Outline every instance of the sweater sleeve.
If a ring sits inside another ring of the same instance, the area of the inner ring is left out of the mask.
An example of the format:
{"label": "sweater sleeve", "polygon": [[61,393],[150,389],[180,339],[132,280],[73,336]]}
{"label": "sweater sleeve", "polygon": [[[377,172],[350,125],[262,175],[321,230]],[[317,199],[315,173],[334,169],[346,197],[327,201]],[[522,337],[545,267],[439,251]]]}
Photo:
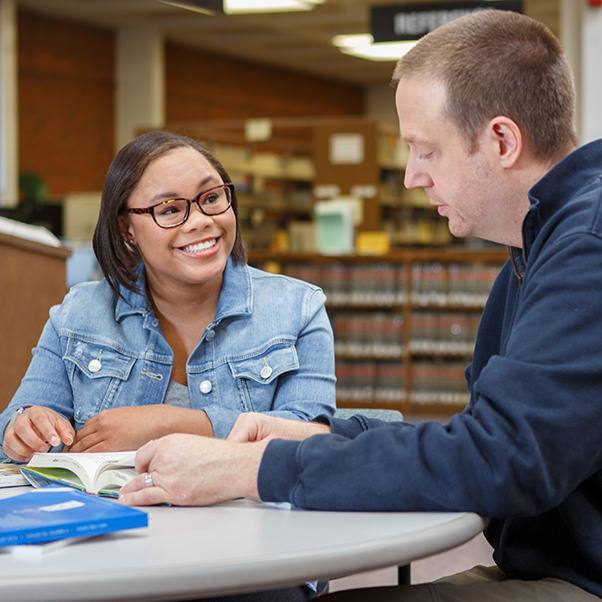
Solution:
{"label": "sweater sleeve", "polygon": [[602,467],[602,448],[600,444],[602,369],[602,348],[600,344],[602,292],[602,239],[589,234],[563,238],[548,246],[530,266],[512,322],[499,354],[491,356],[473,382],[471,409],[453,417],[447,425],[429,421],[411,426],[398,424],[358,431],[358,424],[348,428],[335,425],[335,434],[314,436],[302,442],[272,441],[266,449],[258,477],[260,497],[267,501],[289,501],[297,506],[310,509],[472,511],[491,517],[530,516],[558,506],[573,490]]}
{"label": "sweater sleeve", "polygon": [[[314,421],[330,425],[331,432],[349,438],[353,438],[365,431],[371,428],[386,427],[392,424],[379,419],[369,418],[361,414],[362,410],[358,409],[356,415],[351,416],[347,419],[338,418],[328,415],[321,415],[314,419]],[[409,427],[409,424],[398,421],[397,426]]]}

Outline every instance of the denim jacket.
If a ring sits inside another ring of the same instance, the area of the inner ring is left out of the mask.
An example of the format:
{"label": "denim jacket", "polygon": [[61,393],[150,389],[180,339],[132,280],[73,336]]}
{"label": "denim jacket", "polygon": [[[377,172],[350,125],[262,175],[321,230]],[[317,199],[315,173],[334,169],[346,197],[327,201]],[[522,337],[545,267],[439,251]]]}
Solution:
{"label": "denim jacket", "polygon": [[[191,407],[207,413],[217,437],[226,437],[239,414],[250,411],[267,412],[277,416],[307,420],[324,413],[332,414],[335,406],[334,354],[332,329],[324,306],[325,296],[318,287],[281,275],[270,274],[243,264],[235,265],[229,260],[225,269],[222,288],[214,321],[208,325],[199,342],[189,357],[186,366]],[[0,416],[1,434],[15,411],[22,405],[45,405],[70,420],[77,431],[92,417],[107,408],[163,403],[172,371],[173,353],[162,333],[147,297],[122,289],[123,298],[117,298],[106,280],[75,285],[60,305],[52,307],[27,372],[8,407]],[[143,271],[140,282],[144,285]]]}

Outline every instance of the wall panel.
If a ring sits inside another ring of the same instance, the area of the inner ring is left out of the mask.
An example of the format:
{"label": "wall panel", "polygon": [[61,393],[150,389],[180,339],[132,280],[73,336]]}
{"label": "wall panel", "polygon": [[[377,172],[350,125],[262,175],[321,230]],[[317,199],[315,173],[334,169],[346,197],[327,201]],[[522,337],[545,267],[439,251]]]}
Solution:
{"label": "wall panel", "polygon": [[100,190],[104,175],[113,154],[114,120],[114,35],[111,31],[46,17],[24,11],[18,11],[18,55],[19,171],[35,171],[47,182],[51,196],[77,190]]}
{"label": "wall panel", "polygon": [[366,107],[364,87],[331,81],[285,70],[215,55],[168,43],[166,47],[166,112],[167,122],[219,119],[242,119],[256,117],[290,117],[348,115],[364,115]]}
{"label": "wall panel", "polygon": [[[35,171],[45,180],[52,196],[60,196],[69,192],[101,190],[106,170],[114,153],[115,91],[115,33],[108,30],[27,11],[18,10],[18,107],[19,171]],[[345,115],[364,115],[366,106],[364,87],[341,83],[208,53],[168,43],[165,47],[166,91],[166,121],[203,121],[209,119],[237,119],[253,117],[291,117]]]}

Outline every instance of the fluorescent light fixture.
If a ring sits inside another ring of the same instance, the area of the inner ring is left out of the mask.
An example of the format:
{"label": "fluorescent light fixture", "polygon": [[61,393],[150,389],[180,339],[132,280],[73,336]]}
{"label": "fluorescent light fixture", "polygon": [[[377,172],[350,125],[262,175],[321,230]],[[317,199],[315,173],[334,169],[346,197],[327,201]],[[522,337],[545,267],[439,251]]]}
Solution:
{"label": "fluorescent light fixture", "polygon": [[229,14],[258,13],[275,12],[300,11],[312,10],[318,4],[322,3],[325,0],[223,0],[224,13]]}
{"label": "fluorescent light fixture", "polygon": [[190,11],[209,15],[213,15],[219,12],[222,12],[222,5],[221,0],[158,0],[159,3]]}
{"label": "fluorescent light fixture", "polygon": [[415,45],[417,41],[402,41],[374,43],[373,36],[367,33],[365,34],[337,35],[332,39],[332,43],[343,53],[360,58],[376,61],[394,61],[398,59]]}
{"label": "fluorescent light fixture", "polygon": [[275,12],[302,11],[306,11],[314,9],[318,4],[322,4],[325,0],[157,0],[161,3],[204,14],[215,14],[219,13],[232,14],[266,13]]}

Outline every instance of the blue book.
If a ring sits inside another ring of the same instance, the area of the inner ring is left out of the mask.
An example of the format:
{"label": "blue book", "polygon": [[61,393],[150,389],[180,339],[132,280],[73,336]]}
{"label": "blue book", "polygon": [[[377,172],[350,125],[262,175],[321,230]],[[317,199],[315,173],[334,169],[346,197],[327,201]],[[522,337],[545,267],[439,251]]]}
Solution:
{"label": "blue book", "polygon": [[148,516],[146,512],[124,505],[112,500],[91,495],[73,489],[51,486],[0,500],[0,547],[22,544],[36,544],[68,538],[93,536],[121,530],[148,526]]}

